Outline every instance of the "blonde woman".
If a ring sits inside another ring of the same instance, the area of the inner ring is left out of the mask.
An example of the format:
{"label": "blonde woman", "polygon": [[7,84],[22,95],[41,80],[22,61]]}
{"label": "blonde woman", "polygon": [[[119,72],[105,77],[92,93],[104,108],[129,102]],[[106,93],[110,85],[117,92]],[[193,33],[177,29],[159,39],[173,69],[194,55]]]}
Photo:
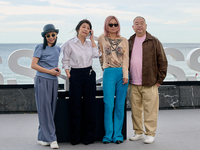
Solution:
{"label": "blonde woman", "polygon": [[[127,91],[128,83],[128,73],[129,59],[128,42],[126,38],[120,36],[120,24],[118,20],[115,16],[108,16],[105,21],[104,28],[104,33],[99,38],[98,42],[98,46],[101,52],[102,52],[102,56],[100,57],[100,61],[103,72],[103,82],[104,104],[104,121],[105,135],[103,138],[103,143],[106,144],[113,142],[119,144],[123,142],[122,127],[123,126],[124,112],[125,100]],[[114,100],[114,95],[116,97]]]}

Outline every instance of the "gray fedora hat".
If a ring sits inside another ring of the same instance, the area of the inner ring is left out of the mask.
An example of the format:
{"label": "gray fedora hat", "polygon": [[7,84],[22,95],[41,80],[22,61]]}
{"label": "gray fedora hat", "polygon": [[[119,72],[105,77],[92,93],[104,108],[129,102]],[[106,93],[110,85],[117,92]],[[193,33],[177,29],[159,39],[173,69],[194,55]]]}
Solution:
{"label": "gray fedora hat", "polygon": [[54,31],[55,32],[58,34],[59,32],[59,30],[54,28],[56,27],[52,24],[48,24],[43,27],[43,32],[41,33],[42,37],[45,37],[46,33]]}

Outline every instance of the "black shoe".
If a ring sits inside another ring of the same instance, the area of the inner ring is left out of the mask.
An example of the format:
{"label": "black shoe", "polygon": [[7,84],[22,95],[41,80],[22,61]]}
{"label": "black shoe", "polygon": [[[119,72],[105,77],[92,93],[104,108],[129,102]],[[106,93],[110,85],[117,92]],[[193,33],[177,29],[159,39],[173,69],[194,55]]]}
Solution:
{"label": "black shoe", "polygon": [[85,145],[93,144],[94,142],[95,141],[91,141],[89,142],[83,142],[84,146]]}
{"label": "black shoe", "polygon": [[72,141],[71,143],[72,145],[76,145],[80,143],[81,142],[76,141]]}
{"label": "black shoe", "polygon": [[106,144],[110,143],[107,141],[102,142],[105,144]]}
{"label": "black shoe", "polygon": [[118,140],[114,143],[119,144],[124,143],[122,141]]}

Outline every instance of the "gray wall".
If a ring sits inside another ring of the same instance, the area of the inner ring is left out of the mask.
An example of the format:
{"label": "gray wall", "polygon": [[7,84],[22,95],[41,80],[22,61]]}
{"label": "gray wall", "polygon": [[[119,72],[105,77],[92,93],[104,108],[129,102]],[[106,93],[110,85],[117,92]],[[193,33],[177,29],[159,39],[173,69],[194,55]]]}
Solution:
{"label": "gray wall", "polygon": [[[169,109],[188,108],[196,108],[200,106],[200,88],[198,85],[192,86],[187,86],[167,85],[161,85],[159,88],[159,93],[160,101],[159,105],[160,109]],[[15,87],[7,88],[0,86],[0,113],[5,113],[32,112],[36,112],[36,107],[34,94],[34,90],[33,86],[28,88]],[[130,109],[130,103],[128,97],[127,98],[127,108]]]}

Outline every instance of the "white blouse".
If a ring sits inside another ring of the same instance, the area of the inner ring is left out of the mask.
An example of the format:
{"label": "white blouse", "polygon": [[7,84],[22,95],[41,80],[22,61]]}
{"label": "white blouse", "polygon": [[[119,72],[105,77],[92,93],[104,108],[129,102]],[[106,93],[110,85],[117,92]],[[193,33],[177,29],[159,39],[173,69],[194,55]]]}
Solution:
{"label": "white blouse", "polygon": [[82,44],[80,40],[76,37],[73,38],[69,40],[65,43],[63,45],[61,49],[62,52],[63,50],[62,66],[63,64],[62,68],[65,69],[63,70],[70,69],[70,67],[75,68],[85,68],[91,66],[92,66],[93,60],[93,58],[97,58],[101,56],[102,53],[99,51],[97,47],[92,47],[92,45],[91,41],[87,41],[87,40]]}

